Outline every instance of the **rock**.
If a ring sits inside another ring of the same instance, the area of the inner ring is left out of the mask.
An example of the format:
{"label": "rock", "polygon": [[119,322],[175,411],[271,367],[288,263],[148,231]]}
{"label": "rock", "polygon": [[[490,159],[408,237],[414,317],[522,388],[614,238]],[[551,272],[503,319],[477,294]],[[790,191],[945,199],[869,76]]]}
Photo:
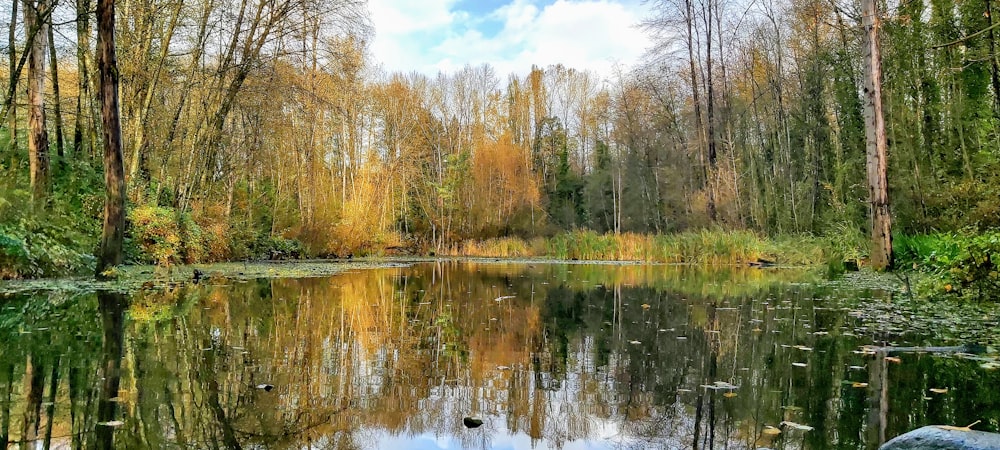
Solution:
{"label": "rock", "polygon": [[483,420],[477,418],[469,417],[465,417],[463,420],[463,424],[468,428],[477,428],[483,424]]}
{"label": "rock", "polygon": [[896,437],[882,445],[878,450],[977,450],[1000,449],[1000,434],[978,431],[967,431],[939,426],[926,426]]}

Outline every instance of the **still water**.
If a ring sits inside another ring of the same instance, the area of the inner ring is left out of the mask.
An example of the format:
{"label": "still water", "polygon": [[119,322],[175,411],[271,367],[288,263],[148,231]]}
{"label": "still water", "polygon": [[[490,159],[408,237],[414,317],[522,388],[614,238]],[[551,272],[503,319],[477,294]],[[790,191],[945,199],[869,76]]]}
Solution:
{"label": "still water", "polygon": [[[647,266],[527,263],[519,264],[444,261],[392,268],[353,270],[328,277],[237,281],[215,278],[201,284],[142,291],[129,295],[60,292],[0,298],[0,440],[13,448],[113,448],[558,449],[704,448],[727,449],[864,449],[924,424],[976,425],[975,429],[995,431],[1000,427],[1000,373],[974,357],[930,352],[870,355],[863,345],[952,345],[960,343],[864,318],[863,305],[889,301],[889,292],[801,282],[809,276],[799,272]],[[464,417],[481,418],[483,426],[466,428]]]}

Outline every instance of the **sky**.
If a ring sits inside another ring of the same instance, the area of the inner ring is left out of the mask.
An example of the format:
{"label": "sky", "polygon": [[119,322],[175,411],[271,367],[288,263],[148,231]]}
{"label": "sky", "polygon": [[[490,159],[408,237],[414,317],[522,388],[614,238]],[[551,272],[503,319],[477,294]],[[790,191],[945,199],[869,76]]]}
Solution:
{"label": "sky", "polygon": [[626,68],[634,64],[649,45],[649,38],[636,25],[647,16],[641,0],[369,0],[369,7],[376,34],[371,49],[376,62],[389,72],[419,72],[434,76],[439,72],[451,73],[468,64],[475,66],[488,62],[501,74],[514,73],[526,75],[534,64],[544,67],[558,63],[580,70],[591,70],[603,76],[612,76],[616,64]]}

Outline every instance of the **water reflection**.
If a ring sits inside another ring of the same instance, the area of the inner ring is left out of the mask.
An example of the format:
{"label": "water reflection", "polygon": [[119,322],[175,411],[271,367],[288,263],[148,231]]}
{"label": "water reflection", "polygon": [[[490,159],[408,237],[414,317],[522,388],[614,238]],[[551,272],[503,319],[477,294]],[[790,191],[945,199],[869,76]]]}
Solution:
{"label": "water reflection", "polygon": [[[9,298],[0,303],[0,439],[13,447],[128,448],[617,448],[870,448],[887,438],[928,423],[966,424],[982,419],[980,430],[1000,427],[1000,377],[973,361],[916,354],[903,355],[899,363],[855,353],[862,344],[920,340],[919,336],[872,335],[849,314],[851,302],[876,300],[880,293],[815,288],[786,282],[803,274],[741,270],[707,271],[657,266],[513,265],[448,262],[341,274],[335,277],[214,283],[132,295],[123,321],[121,297],[67,295]],[[461,421],[466,415],[484,418],[484,426],[466,430]],[[928,388],[950,388],[947,394],[930,393]]]}

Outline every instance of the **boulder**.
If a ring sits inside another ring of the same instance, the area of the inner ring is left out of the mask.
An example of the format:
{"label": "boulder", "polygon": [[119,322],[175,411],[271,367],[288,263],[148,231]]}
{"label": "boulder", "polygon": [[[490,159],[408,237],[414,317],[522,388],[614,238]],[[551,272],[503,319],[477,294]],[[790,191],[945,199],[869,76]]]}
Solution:
{"label": "boulder", "polygon": [[978,431],[968,431],[940,426],[926,426],[896,437],[882,445],[878,450],[975,450],[1000,449],[1000,434]]}

